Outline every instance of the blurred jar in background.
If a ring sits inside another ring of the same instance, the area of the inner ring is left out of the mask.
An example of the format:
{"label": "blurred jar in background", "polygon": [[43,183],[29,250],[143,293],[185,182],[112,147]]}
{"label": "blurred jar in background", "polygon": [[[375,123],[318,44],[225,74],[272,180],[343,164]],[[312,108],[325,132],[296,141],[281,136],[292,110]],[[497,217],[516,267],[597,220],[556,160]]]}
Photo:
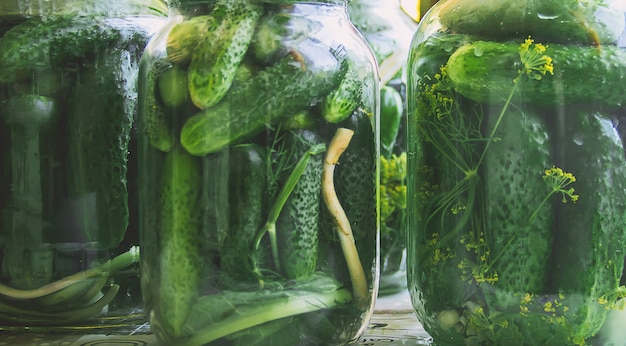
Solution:
{"label": "blurred jar in background", "polygon": [[21,326],[56,326],[72,324],[91,324],[90,320],[104,311],[112,312],[130,302],[134,310],[141,307],[137,264],[139,256],[133,173],[134,159],[130,154],[134,140],[133,125],[137,92],[135,87],[140,57],[149,38],[162,22],[167,7],[159,0],[89,1],[79,0],[51,1],[3,1],[0,5],[0,125],[0,324]]}

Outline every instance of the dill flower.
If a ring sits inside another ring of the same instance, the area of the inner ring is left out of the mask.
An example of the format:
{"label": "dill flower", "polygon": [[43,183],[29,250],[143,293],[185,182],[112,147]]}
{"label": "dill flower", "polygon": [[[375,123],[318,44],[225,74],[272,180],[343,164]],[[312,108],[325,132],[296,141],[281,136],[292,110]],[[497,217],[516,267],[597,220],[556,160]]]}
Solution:
{"label": "dill flower", "polygon": [[530,36],[519,46],[519,53],[521,61],[523,65],[523,69],[519,71],[520,75],[525,75],[532,79],[539,80],[548,73],[553,74],[554,72],[554,68],[552,62],[552,58],[544,54],[547,48],[548,47],[540,43],[534,44],[534,40]]}
{"label": "dill flower", "polygon": [[574,188],[567,189],[567,185],[568,186],[576,181],[575,177],[572,173],[564,172],[561,168],[553,167],[552,168],[545,170],[543,178],[546,183],[552,188],[552,194],[557,193],[561,193],[563,203],[567,203],[567,196],[572,202],[576,202],[579,198],[579,195],[574,194]]}

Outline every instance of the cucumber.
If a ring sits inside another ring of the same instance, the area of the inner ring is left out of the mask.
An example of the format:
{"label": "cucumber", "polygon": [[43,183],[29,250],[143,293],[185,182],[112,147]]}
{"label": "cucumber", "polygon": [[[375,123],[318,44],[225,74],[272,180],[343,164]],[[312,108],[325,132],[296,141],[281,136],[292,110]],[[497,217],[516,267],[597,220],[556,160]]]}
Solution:
{"label": "cucumber", "polygon": [[350,68],[342,80],[338,88],[330,92],[324,99],[322,106],[322,114],[325,120],[330,123],[337,123],[346,119],[359,105],[361,101],[363,87],[362,82],[359,78],[358,73],[354,69]]}
{"label": "cucumber", "polygon": [[229,89],[235,77],[235,73],[247,50],[253,35],[256,23],[262,12],[263,7],[246,1],[219,0],[210,15],[214,17],[217,24],[194,48],[188,72],[188,88],[192,101],[198,108],[203,109],[210,107],[219,102]]}
{"label": "cucumber", "polygon": [[396,142],[403,118],[404,112],[404,105],[401,93],[389,85],[385,85],[380,88],[380,130],[381,152],[381,157],[390,158]]}
{"label": "cucumber", "polygon": [[[31,18],[15,26],[4,34],[0,40],[0,82],[10,82],[23,72],[27,73],[36,68],[55,66],[72,61],[72,55],[79,55],[89,51],[93,52],[97,51],[97,47],[113,46],[120,36],[118,32],[109,28],[96,18],[69,16],[59,16],[45,19]],[[54,46],[66,38],[73,40],[71,47],[63,47],[64,52],[61,56],[60,48]]]}
{"label": "cucumber", "polygon": [[[552,106],[563,106],[576,102],[594,102],[610,107],[619,107],[626,102],[626,93],[615,86],[622,85],[626,77],[626,50],[611,46],[604,46],[600,48],[550,44],[544,54],[552,58],[554,75],[547,75],[538,80],[522,80],[517,92],[527,101],[537,105]],[[486,103],[501,103],[507,98],[513,87],[513,80],[517,77],[521,62],[519,52],[520,43],[476,41],[460,47],[451,55],[447,63],[447,71],[452,85],[458,92],[471,99]]]}
{"label": "cucumber", "polygon": [[299,44],[309,38],[311,32],[315,32],[317,28],[316,22],[305,16],[299,15],[294,15],[289,8],[284,8],[287,10],[269,11],[261,17],[255,31],[251,44],[250,50],[255,58],[259,61],[268,64],[286,54],[292,49],[296,49]]}
{"label": "cucumber", "polygon": [[418,89],[418,83],[427,83],[432,84],[437,82],[435,75],[441,73],[441,67],[445,66],[451,54],[458,48],[475,40],[472,36],[463,34],[447,34],[437,33],[430,36],[424,41],[418,44],[414,44],[409,53],[408,68],[411,69],[413,78],[409,81],[408,88]]}
{"label": "cucumber", "polygon": [[167,35],[166,44],[166,51],[168,60],[180,66],[188,66],[191,60],[193,52],[196,47],[218,24],[213,16],[209,15],[203,15],[190,18],[174,25]]}
{"label": "cucumber", "polygon": [[[85,242],[96,241],[101,248],[115,248],[124,238],[129,221],[127,178],[127,167],[133,112],[125,108],[125,100],[131,96],[121,86],[118,64],[123,60],[113,55],[106,61],[102,61],[97,65],[87,65],[82,69],[70,95],[70,107],[67,113],[67,171],[65,176],[68,196],[78,207],[71,210],[61,227],[67,227],[83,234],[85,238],[74,238],[73,241],[80,239]],[[137,66],[126,67],[137,70]]]}
{"label": "cucumber", "polygon": [[467,1],[453,0],[434,6],[442,25],[452,32],[461,32],[488,38],[500,39],[520,35],[524,37],[529,35],[542,42],[563,42],[585,45],[593,44],[598,45],[606,45],[615,44],[619,38],[624,28],[624,14],[609,1],[588,1],[582,2],[575,0],[535,0],[511,2],[507,0],[483,0]]}
{"label": "cucumber", "polygon": [[156,85],[159,93],[160,99],[165,106],[172,107],[176,107],[182,105],[189,99],[189,95],[187,87],[187,72],[176,65],[160,74]]}
{"label": "cucumber", "polygon": [[264,201],[266,186],[265,152],[256,145],[247,144],[235,146],[221,152],[222,160],[228,160],[228,171],[221,172],[228,175],[228,201],[215,201],[215,203],[227,203],[226,209],[222,206],[221,210],[229,210],[228,220],[229,220],[223,243],[220,247],[220,256],[221,270],[226,282],[235,285],[241,283],[254,282],[257,278],[253,272],[255,268],[264,267],[263,259],[267,249],[263,248],[255,250],[254,245],[255,236],[264,223]]}
{"label": "cucumber", "polygon": [[[184,125],[180,137],[181,144],[193,155],[204,155],[215,152],[232,143],[255,134],[265,126],[293,114],[302,109],[308,108],[315,101],[337,87],[347,68],[346,59],[324,67],[310,66],[303,66],[290,55],[276,64],[261,71],[229,92],[227,99],[215,106],[204,110],[188,119]],[[286,84],[291,87],[285,89]]]}
{"label": "cucumber", "polygon": [[376,142],[372,123],[373,119],[362,110],[358,110],[347,119],[340,123],[339,126],[355,131],[349,146],[340,157],[340,163],[336,166],[334,179],[337,196],[350,222],[357,250],[364,268],[371,268],[376,255],[375,249],[377,224],[376,195],[377,173],[376,150]]}
{"label": "cucumber", "polygon": [[138,109],[139,113],[144,115],[141,119],[141,127],[151,145],[155,148],[164,152],[168,152],[174,147],[176,139],[171,128],[171,120],[166,115],[163,107],[159,98],[160,93],[157,93],[157,85],[161,75],[173,68],[172,64],[165,58],[155,60],[152,64],[148,65],[146,60],[142,60],[140,66],[140,76],[148,82],[139,84],[140,90],[138,90],[139,94],[146,96],[142,98],[143,101],[138,104]]}
{"label": "cucumber", "polygon": [[[315,270],[318,256],[318,241],[321,195],[321,188],[323,164],[323,153],[310,156],[308,163],[288,198],[277,220],[276,229],[278,249],[282,272],[286,278],[300,280],[310,277]],[[289,148],[289,167],[293,167],[300,158],[315,145],[324,143],[323,139],[312,131],[304,130],[291,130],[283,134],[282,142],[285,148]],[[281,186],[285,184],[291,172],[287,170],[279,179]]]}
{"label": "cucumber", "polygon": [[492,265],[498,275],[498,281],[493,284],[496,294],[493,306],[500,311],[519,311],[520,297],[510,294],[516,292],[520,294],[529,293],[533,295],[540,294],[545,291],[549,269],[549,260],[553,242],[552,228],[553,220],[551,203],[540,203],[552,191],[542,178],[544,171],[552,166],[552,144],[545,120],[528,108],[522,110],[511,107],[503,116],[500,123],[496,125],[500,112],[500,107],[487,111],[487,131],[491,132],[494,127],[498,126],[495,136],[498,140],[490,145],[486,152],[484,163],[482,167],[484,186],[486,241],[491,252]]}
{"label": "cucumber", "polygon": [[626,160],[624,156],[624,146],[609,116],[593,108],[577,105],[573,105],[565,109],[566,118],[557,129],[557,142],[564,144],[556,150],[559,165],[564,171],[572,173],[577,179],[572,186],[580,197],[576,203],[556,201],[553,255],[549,291],[562,293],[565,297],[574,300],[578,299],[577,305],[582,306],[571,318],[573,337],[583,338],[593,335],[600,329],[612,304],[617,297],[610,298],[606,305],[597,303],[600,297],[617,289],[623,268],[624,254],[626,195]]}
{"label": "cucumber", "polygon": [[196,215],[200,188],[201,171],[197,159],[180,147],[176,147],[166,155],[163,170],[163,178],[161,196],[161,206],[160,239],[161,248],[159,259],[160,266],[159,297],[159,303],[154,305],[161,315],[159,327],[167,332],[164,334],[179,338],[183,336],[182,329],[190,310],[197,298],[202,271],[202,255],[199,250],[200,237],[200,229]]}

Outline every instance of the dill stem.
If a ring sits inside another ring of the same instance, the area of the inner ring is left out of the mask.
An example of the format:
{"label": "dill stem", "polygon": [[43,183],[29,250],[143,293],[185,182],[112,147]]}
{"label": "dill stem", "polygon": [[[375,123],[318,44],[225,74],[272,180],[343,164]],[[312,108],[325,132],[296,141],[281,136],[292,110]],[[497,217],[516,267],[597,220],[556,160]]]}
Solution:
{"label": "dill stem", "polygon": [[539,205],[534,211],[529,218],[529,222],[533,220],[535,218],[539,211],[547,201],[554,193],[558,191],[557,189],[553,189],[550,193],[546,195]]}
{"label": "dill stem", "polygon": [[480,166],[486,154],[489,147],[493,140],[501,122],[510,104],[513,97],[522,78],[521,77],[521,73],[515,81],[514,85],[505,102],[503,107],[493,128],[489,136],[479,160],[476,166],[476,170]]}
{"label": "dill stem", "polygon": [[[476,189],[475,185],[474,180],[469,181],[468,194],[468,200],[464,211],[460,221],[455,224],[454,228],[448,233],[444,236],[431,247],[423,251],[422,260],[423,261],[433,252],[452,240],[463,228],[474,214],[473,211],[476,196]],[[446,216],[443,214],[442,218]]]}

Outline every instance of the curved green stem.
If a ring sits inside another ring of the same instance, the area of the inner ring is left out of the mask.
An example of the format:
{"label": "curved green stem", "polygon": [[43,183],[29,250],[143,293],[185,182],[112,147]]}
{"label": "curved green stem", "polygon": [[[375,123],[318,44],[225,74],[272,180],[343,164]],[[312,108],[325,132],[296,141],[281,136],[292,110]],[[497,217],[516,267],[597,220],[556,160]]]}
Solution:
{"label": "curved green stem", "polygon": [[293,316],[325,309],[331,308],[350,301],[352,297],[348,290],[341,289],[327,293],[305,292],[303,294],[295,297],[290,297],[284,304],[276,303],[260,304],[255,307],[251,307],[244,315],[235,314],[218,322],[214,323],[196,332],[193,336],[186,340],[180,342],[180,346],[200,346],[240,331],[272,321],[287,317]]}
{"label": "curved green stem", "polygon": [[139,246],[133,246],[130,250],[110,260],[95,268],[85,270],[68,276],[59,280],[38,288],[29,290],[23,290],[17,289],[4,285],[0,284],[0,296],[3,296],[14,299],[29,299],[40,298],[67,288],[73,285],[89,279],[96,278],[103,275],[109,276],[139,261]]}

